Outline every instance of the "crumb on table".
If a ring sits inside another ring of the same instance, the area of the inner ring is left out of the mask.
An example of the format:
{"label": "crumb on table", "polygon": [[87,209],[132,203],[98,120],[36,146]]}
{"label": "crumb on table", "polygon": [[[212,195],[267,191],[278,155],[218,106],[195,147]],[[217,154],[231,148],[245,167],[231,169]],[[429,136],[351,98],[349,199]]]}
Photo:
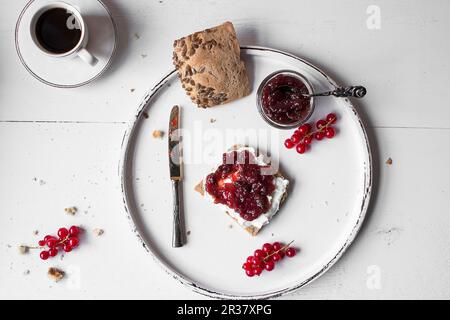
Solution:
{"label": "crumb on table", "polygon": [[164,136],[164,132],[160,130],[154,130],[152,134],[154,138],[160,139]]}
{"label": "crumb on table", "polygon": [[64,209],[64,210],[66,214],[75,215],[77,211],[77,208],[75,207],[68,207]]}
{"label": "crumb on table", "polygon": [[96,236],[100,236],[104,234],[104,230],[99,228],[95,228],[93,231],[93,232]]}
{"label": "crumb on table", "polygon": [[393,161],[392,158],[389,157],[386,161],[387,166],[388,165],[392,165]]}
{"label": "crumb on table", "polygon": [[63,271],[58,269],[54,267],[50,267],[47,273],[49,278],[54,281],[57,282],[61,280],[64,276],[64,272]]}
{"label": "crumb on table", "polygon": [[210,118],[209,122],[210,120],[210,123],[215,123],[217,120],[213,118]]}
{"label": "crumb on table", "polygon": [[191,231],[187,231],[186,234],[189,236],[191,233]]}

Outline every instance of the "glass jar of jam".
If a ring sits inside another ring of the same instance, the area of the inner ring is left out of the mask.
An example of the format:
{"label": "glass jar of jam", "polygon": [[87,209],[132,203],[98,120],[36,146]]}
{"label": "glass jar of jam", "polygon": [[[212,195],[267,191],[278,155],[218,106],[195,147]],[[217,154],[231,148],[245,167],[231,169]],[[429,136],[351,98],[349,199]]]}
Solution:
{"label": "glass jar of jam", "polygon": [[313,88],[310,82],[301,74],[297,72],[288,70],[282,70],[273,73],[266,77],[259,86],[257,93],[257,107],[264,120],[274,127],[282,129],[289,129],[297,127],[306,122],[314,111],[314,97],[306,96],[313,93]]}

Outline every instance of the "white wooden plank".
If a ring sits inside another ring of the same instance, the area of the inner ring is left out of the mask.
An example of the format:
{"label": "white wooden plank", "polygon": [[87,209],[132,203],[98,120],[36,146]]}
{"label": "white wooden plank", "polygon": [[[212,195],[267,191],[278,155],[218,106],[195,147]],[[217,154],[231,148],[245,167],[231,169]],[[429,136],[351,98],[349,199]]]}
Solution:
{"label": "white wooden plank", "polygon": [[129,121],[143,94],[171,67],[171,45],[174,38],[230,19],[235,23],[241,43],[279,48],[302,56],[323,67],[344,84],[364,84],[370,92],[361,103],[361,109],[365,110],[374,126],[419,127],[450,127],[448,105],[442,97],[450,76],[450,65],[447,58],[450,52],[450,42],[444,41],[450,22],[446,15],[450,6],[446,0],[428,2],[422,1],[377,1],[376,5],[381,9],[381,28],[377,30],[368,29],[366,23],[369,16],[365,10],[374,3],[367,1],[284,1],[275,7],[271,1],[210,1],[206,0],[191,2],[181,1],[135,1],[128,3],[110,0],[105,2],[111,7],[120,29],[121,43],[118,56],[110,71],[100,80],[87,87],[71,90],[63,90],[46,87],[28,75],[15,54],[13,34],[16,18],[26,1],[12,1],[1,0],[0,10],[7,13],[0,22],[0,59],[2,66],[0,77],[0,120],[11,120]]}
{"label": "white wooden plank", "polygon": [[[188,299],[201,297],[189,291],[165,274],[140,246],[131,231],[123,209],[117,170],[121,139],[126,125],[121,124],[0,123],[0,198],[1,208],[0,225],[4,226],[0,235],[0,298],[177,298]],[[291,298],[449,298],[450,278],[448,271],[450,251],[449,238],[450,218],[448,214],[450,173],[447,168],[450,158],[450,150],[446,147],[450,138],[450,130],[400,129],[375,129],[379,149],[374,156],[380,161],[378,193],[373,208],[359,236],[346,254],[329,272],[309,286],[293,294]],[[41,262],[35,252],[24,256],[17,253],[17,246],[24,243],[34,243],[39,239],[31,233],[37,229],[43,234],[56,231],[59,226],[81,224],[88,230],[79,248],[62,259]],[[80,273],[80,286],[76,284],[77,275],[69,275],[66,281],[56,284],[51,283],[44,274],[51,264]],[[380,270],[381,289],[366,284]],[[65,215],[63,208],[74,205],[80,209],[75,217]],[[104,228],[105,234],[99,238],[92,235],[91,230],[98,227]],[[383,162],[390,156],[394,163],[390,167]],[[29,275],[22,274],[26,270],[31,270]]]}

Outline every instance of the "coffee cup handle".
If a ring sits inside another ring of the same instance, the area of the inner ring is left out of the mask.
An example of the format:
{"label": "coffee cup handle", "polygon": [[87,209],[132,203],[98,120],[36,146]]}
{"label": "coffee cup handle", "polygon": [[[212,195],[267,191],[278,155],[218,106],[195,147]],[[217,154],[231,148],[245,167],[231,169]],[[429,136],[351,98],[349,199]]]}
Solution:
{"label": "coffee cup handle", "polygon": [[77,52],[78,56],[84,61],[90,65],[93,66],[98,62],[98,59],[88,51],[84,48],[83,48]]}

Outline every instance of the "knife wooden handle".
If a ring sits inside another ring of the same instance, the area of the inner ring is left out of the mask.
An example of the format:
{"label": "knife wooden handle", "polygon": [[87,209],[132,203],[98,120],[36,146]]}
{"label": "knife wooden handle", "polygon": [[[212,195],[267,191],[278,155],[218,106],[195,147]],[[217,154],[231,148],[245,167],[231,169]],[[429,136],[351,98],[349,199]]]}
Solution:
{"label": "knife wooden handle", "polygon": [[177,180],[172,180],[173,198],[173,224],[172,247],[175,247],[174,248],[183,246],[183,239],[182,230],[183,230],[181,222],[180,211],[180,206],[179,185],[179,181]]}

